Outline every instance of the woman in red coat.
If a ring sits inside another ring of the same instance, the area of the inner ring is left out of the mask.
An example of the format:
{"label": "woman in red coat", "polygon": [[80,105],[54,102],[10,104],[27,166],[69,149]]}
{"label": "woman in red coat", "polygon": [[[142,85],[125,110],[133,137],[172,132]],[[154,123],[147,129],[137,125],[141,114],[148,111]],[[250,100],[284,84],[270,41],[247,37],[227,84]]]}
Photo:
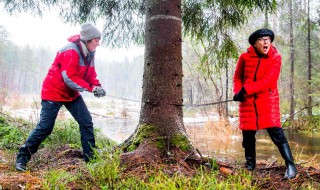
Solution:
{"label": "woman in red coat", "polygon": [[281,68],[281,56],[272,44],[274,37],[273,31],[263,28],[252,33],[249,38],[250,47],[248,48],[247,52],[243,53],[238,60],[233,79],[234,85],[234,100],[240,102],[239,107],[239,113],[240,123],[239,127],[242,131],[243,137],[242,145],[245,150],[246,166],[248,170],[254,170],[256,165],[255,136],[257,130],[266,129],[273,142],[278,148],[285,162],[287,169],[284,177],[287,179],[296,178],[297,172],[288,142],[281,127],[280,120],[279,95],[277,85]]}

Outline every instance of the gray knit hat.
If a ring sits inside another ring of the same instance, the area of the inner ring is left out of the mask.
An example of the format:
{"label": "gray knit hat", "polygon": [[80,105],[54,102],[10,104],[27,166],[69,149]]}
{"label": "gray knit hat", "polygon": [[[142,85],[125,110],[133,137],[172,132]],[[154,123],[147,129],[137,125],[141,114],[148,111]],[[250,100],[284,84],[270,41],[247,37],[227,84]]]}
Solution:
{"label": "gray knit hat", "polygon": [[80,35],[80,39],[84,41],[91,40],[95,38],[97,38],[101,37],[101,33],[96,27],[89,23],[84,23],[86,24],[81,25]]}

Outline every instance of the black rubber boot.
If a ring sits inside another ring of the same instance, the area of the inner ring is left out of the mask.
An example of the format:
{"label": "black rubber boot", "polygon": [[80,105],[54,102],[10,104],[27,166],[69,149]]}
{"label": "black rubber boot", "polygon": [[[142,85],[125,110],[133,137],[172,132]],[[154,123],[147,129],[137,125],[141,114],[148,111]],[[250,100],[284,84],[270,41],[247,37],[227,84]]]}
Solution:
{"label": "black rubber boot", "polygon": [[246,130],[242,131],[243,137],[242,147],[245,149],[245,156],[246,160],[245,167],[250,171],[254,170],[256,166],[256,141],[255,137],[256,131],[251,130],[245,131]]}
{"label": "black rubber boot", "polygon": [[296,177],[298,173],[298,172],[295,166],[293,157],[288,143],[285,143],[280,146],[279,145],[279,150],[281,154],[281,155],[285,161],[285,166],[286,164],[287,169],[285,173],[284,179],[291,179]]}
{"label": "black rubber boot", "polygon": [[21,172],[25,172],[26,171],[27,165],[26,163],[19,163],[17,161],[15,166],[17,170]]}
{"label": "black rubber boot", "polygon": [[17,158],[15,165],[16,169],[21,172],[25,172],[27,168],[27,164],[29,160],[28,158],[23,156],[19,156],[19,155],[18,153]]}
{"label": "black rubber boot", "polygon": [[251,146],[253,145],[246,147],[245,150],[245,156],[246,160],[245,167],[250,171],[254,170],[256,165],[256,155],[255,146]]}

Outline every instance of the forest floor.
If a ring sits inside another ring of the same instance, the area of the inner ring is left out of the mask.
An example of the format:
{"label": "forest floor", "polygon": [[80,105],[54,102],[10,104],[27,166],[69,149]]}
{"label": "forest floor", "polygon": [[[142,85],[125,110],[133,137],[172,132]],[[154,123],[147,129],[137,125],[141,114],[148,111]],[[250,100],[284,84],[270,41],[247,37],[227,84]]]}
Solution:
{"label": "forest floor", "polygon": [[[47,181],[48,170],[62,170],[75,175],[82,174],[84,179],[90,179],[90,175],[87,170],[85,162],[82,159],[81,149],[73,148],[67,145],[54,150],[43,148],[39,150],[29,163],[27,172],[17,172],[14,165],[15,159],[15,154],[12,150],[0,149],[0,190],[55,189],[59,189],[59,187],[50,187],[50,182]],[[286,169],[283,163],[269,162],[258,159],[256,170],[249,172],[245,170],[240,160],[234,160],[230,154],[226,154],[225,157],[230,157],[227,162],[218,161],[219,171],[218,179],[226,182],[231,175],[235,177],[244,173],[251,174],[249,180],[253,187],[257,187],[258,189],[320,189],[320,171],[319,162],[313,165],[300,163],[296,164],[299,174],[295,179],[289,180],[284,180],[283,177]],[[204,147],[208,147],[208,142],[217,141],[217,137],[220,144],[230,148],[227,136],[231,137],[234,133],[230,127],[213,127],[209,125],[199,129],[195,127],[187,128],[188,133],[195,144],[203,151]],[[66,184],[67,189],[84,189],[80,183],[71,182]],[[98,186],[96,187],[90,187],[90,189],[102,189]],[[239,158],[238,154],[233,153],[235,158]],[[143,174],[144,168],[142,170],[139,174]],[[98,104],[90,103],[93,105],[100,105]],[[217,148],[215,144],[212,148]],[[36,120],[34,117],[30,120]],[[220,123],[218,126],[222,126]],[[214,137],[216,139],[210,139]]]}
{"label": "forest floor", "polygon": [[[43,185],[45,178],[45,174],[50,169],[61,169],[77,175],[80,169],[84,174],[85,164],[81,158],[81,150],[66,146],[56,150],[56,152],[41,149],[38,153],[41,159],[47,160],[46,162],[34,163],[32,160],[29,164],[27,172],[19,172],[14,169],[14,162],[15,158],[12,158],[12,153],[8,154],[5,150],[0,150],[0,190],[31,189],[44,189]],[[251,183],[260,189],[304,189],[304,183],[313,184],[311,189],[320,189],[320,172],[319,168],[297,166],[299,174],[295,179],[289,180],[284,180],[283,176],[286,169],[284,165],[275,165],[275,163],[267,165],[264,163],[258,161],[256,170],[251,173],[252,177]],[[220,172],[219,179],[224,180],[226,179],[231,175],[235,176],[244,171],[243,170],[242,166],[228,163],[218,163]],[[82,189],[82,188],[73,183],[66,185],[71,189]],[[99,189],[99,187],[93,187],[93,189]],[[82,176],[85,178],[90,176]]]}

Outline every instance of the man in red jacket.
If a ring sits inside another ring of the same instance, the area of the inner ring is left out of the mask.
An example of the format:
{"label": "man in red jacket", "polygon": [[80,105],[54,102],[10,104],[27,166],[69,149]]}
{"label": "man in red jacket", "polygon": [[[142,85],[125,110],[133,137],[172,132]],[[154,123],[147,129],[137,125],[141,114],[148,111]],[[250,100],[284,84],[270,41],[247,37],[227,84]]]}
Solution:
{"label": "man in red jacket", "polygon": [[82,97],[79,93],[85,91],[93,92],[95,97],[102,97],[106,94],[97,78],[97,75],[95,71],[94,58],[96,49],[100,44],[101,33],[96,27],[88,23],[86,23],[81,26],[80,35],[71,36],[67,41],[71,42],[58,51],[53,63],[50,68],[47,75],[43,81],[41,95],[42,102],[41,103],[42,107],[40,115],[40,120],[36,127],[31,133],[24,144],[20,147],[16,162],[16,169],[25,172],[27,164],[30,159],[32,154],[36,153],[40,145],[52,132],[56,118],[61,107],[64,105],[78,123],[80,130],[84,159],[87,163],[93,156],[93,149],[95,145],[94,131],[93,127],[92,118]]}
{"label": "man in red jacket", "polygon": [[295,178],[297,174],[297,170],[295,166],[292,154],[287,140],[281,127],[280,119],[279,96],[277,84],[279,78],[281,67],[281,56],[272,44],[274,37],[273,31],[263,28],[252,33],[249,38],[250,46],[247,51],[241,55],[237,63],[233,79],[234,85],[234,100],[240,102],[239,107],[239,111],[240,123],[239,127],[242,131],[243,137],[242,145],[245,150],[246,166],[248,170],[254,170],[256,163],[255,136],[257,130],[266,129],[273,142],[278,148],[285,162],[287,169],[284,177],[287,179]]}

